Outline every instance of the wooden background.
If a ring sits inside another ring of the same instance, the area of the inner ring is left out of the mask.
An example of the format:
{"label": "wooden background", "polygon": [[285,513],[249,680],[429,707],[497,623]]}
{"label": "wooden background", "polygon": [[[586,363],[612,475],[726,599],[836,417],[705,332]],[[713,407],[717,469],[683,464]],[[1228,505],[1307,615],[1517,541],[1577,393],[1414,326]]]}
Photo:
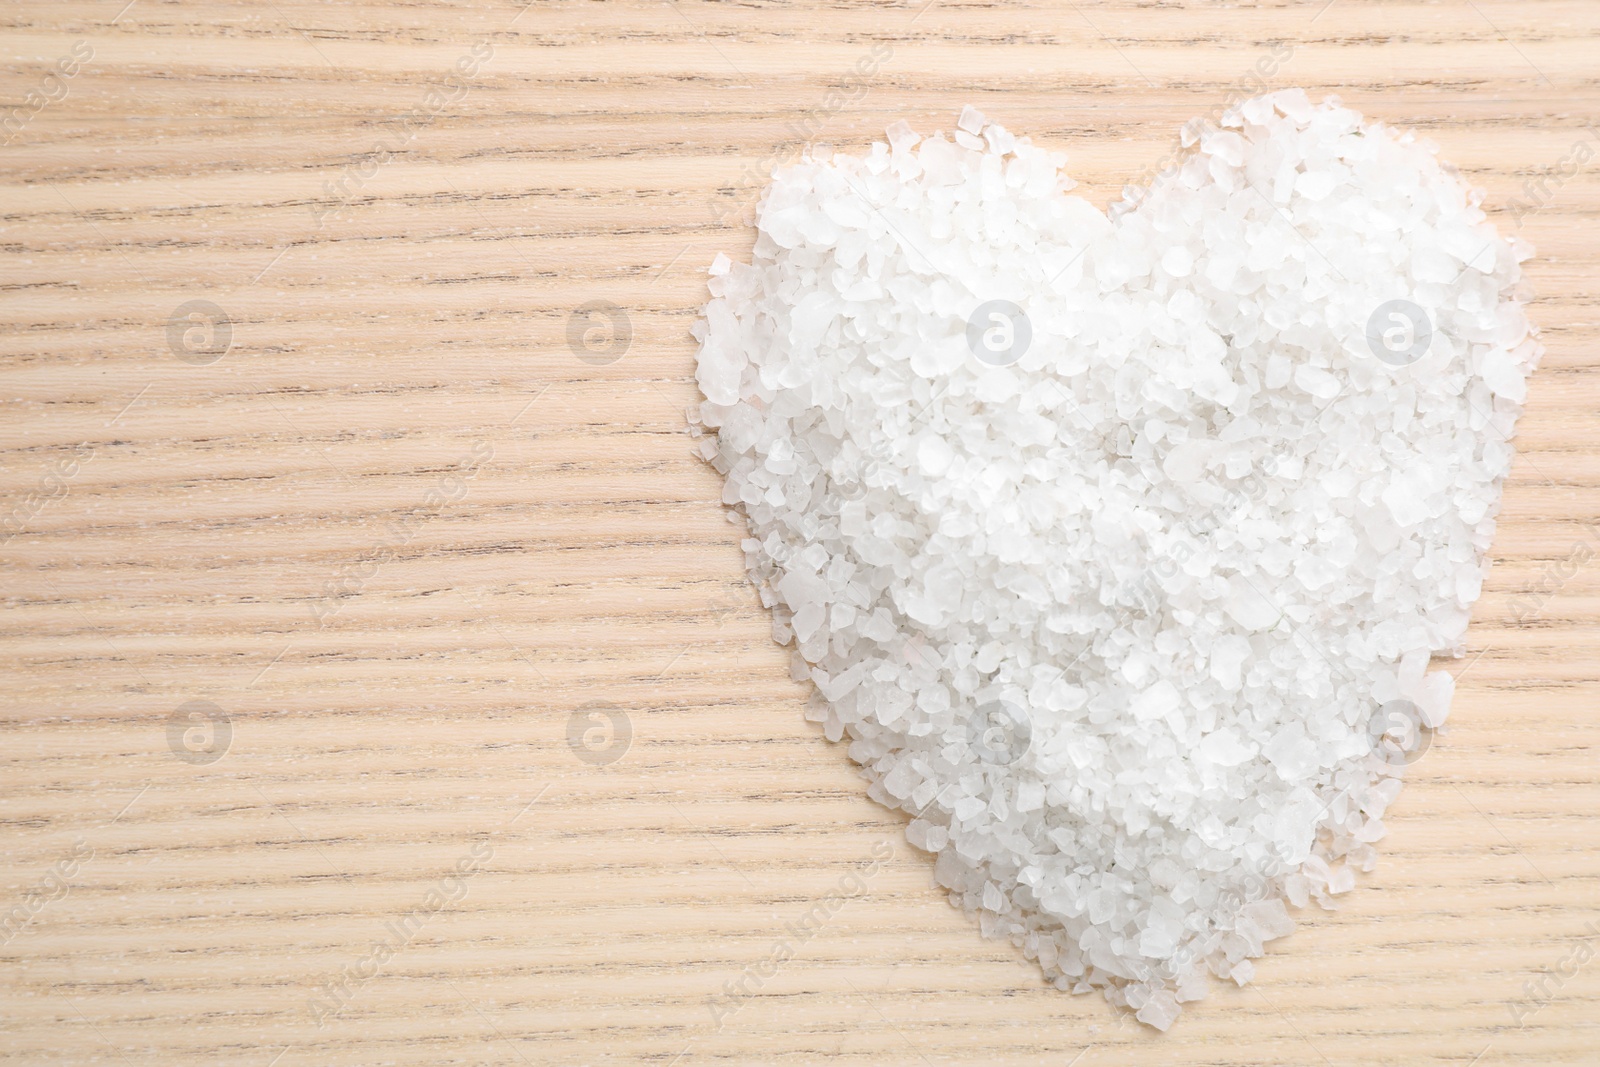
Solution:
{"label": "wooden background", "polygon": [[[0,372],[0,665],[5,682],[0,770],[0,894],[13,919],[0,944],[0,1062],[38,1064],[980,1064],[1600,1064],[1600,573],[1587,525],[1600,517],[1600,300],[1597,294],[1600,6],[1589,1],[1278,3],[835,3],[55,0],[4,5]],[[813,726],[745,579],[714,474],[690,456],[682,412],[696,398],[689,333],[714,253],[747,254],[753,232],[729,214],[755,191],[744,180],[808,136],[860,148],[896,119],[947,130],[964,103],[1062,151],[1098,203],[1165,156],[1180,121],[1213,111],[1275,41],[1294,48],[1269,84],[1304,86],[1435,138],[1503,220],[1526,180],[1549,176],[1519,228],[1540,250],[1528,269],[1549,355],[1533,381],[1489,581],[1475,616],[1453,715],[1393,810],[1382,863],[1334,913],[1308,913],[1243,990],[1218,988],[1163,1037],[1119,1020],[1100,999],[1055,993],[1009,945],[985,942],[934,886],[930,867]],[[882,842],[894,855],[853,899],[719,1022],[709,1005]],[[613,363],[579,360],[567,337],[575,308],[600,299],[622,308],[629,330],[586,337],[625,350]],[[827,101],[874,45],[891,53],[867,82]],[[409,911],[409,941],[380,960],[372,950]],[[226,723],[170,722],[195,700],[213,704]],[[474,47],[490,54],[468,78],[445,81]]]}

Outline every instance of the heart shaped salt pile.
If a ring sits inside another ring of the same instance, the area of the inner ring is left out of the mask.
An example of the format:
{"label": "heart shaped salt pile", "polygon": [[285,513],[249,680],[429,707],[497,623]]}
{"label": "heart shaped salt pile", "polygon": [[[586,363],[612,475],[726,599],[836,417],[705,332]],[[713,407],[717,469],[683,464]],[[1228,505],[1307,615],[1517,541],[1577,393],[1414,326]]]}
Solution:
{"label": "heart shaped salt pile", "polygon": [[1401,774],[1448,712],[1452,679],[1426,668],[1433,653],[1457,653],[1481,583],[1516,417],[1539,350],[1513,290],[1527,247],[1497,238],[1472,194],[1420,141],[1293,90],[1245,101],[1199,135],[1176,170],[1103,213],[1068,191],[1061,160],[965,110],[952,138],[919,138],[900,122],[867,155],[809,159],[777,174],[762,202],[752,265],[716,258],[700,338],[702,454],[726,475],[724,496],[748,521],[747,560],[780,642],[796,642],[795,676],[816,683],[810,715],[861,764],[874,800],[909,813],[908,840],[937,855],[935,875],[990,936],[1010,938],[1063,990],[1096,989],[1163,1030],[1206,986],[1203,970],[1245,983],[1265,942],[1293,929],[1287,910],[1351,888],[1355,869],[1368,870]]}

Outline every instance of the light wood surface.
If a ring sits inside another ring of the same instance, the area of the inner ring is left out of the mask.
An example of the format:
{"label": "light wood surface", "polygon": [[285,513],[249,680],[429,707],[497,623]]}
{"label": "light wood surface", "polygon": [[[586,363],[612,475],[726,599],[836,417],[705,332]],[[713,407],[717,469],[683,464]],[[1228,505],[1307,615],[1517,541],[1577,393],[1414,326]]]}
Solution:
{"label": "light wood surface", "polygon": [[[1562,178],[1576,145],[1600,146],[1600,4],[1551,2],[871,4],[58,0],[8,4],[0,14],[6,130],[0,270],[0,553],[4,747],[0,749],[0,893],[16,922],[0,938],[0,1062],[24,1064],[1078,1064],[1600,1064],[1600,797],[1600,557],[1569,560],[1600,513],[1600,159]],[[867,801],[842,747],[822,740],[746,582],[714,474],[690,455],[682,412],[696,398],[689,333],[714,253],[747,254],[753,232],[726,213],[754,193],[742,176],[792,152],[802,135],[860,148],[895,119],[947,130],[964,103],[1061,151],[1099,203],[1162,158],[1182,120],[1213,111],[1275,41],[1294,49],[1267,84],[1336,93],[1371,116],[1421,129],[1476,184],[1506,228],[1525,180],[1554,173],[1519,229],[1540,250],[1528,269],[1548,354],[1532,385],[1489,578],[1471,629],[1453,714],[1392,811],[1381,864],[1334,913],[1308,912],[1243,990],[1218,988],[1163,1037],[1120,1021],[1101,1000],[1045,989],[1036,968],[949,907],[896,819]],[[582,362],[567,343],[573,309],[599,299],[626,310],[632,341],[615,363]],[[893,853],[812,937],[784,932],[885,846]],[[788,936],[795,953],[718,1022],[712,1005]],[[231,347],[201,319],[168,322],[189,301],[209,301],[228,317]],[[216,706],[226,726],[168,725],[196,700]],[[862,87],[843,80],[874,47],[891,52]],[[607,749],[601,702],[632,732]],[[1513,599],[1547,583],[1536,612]]]}

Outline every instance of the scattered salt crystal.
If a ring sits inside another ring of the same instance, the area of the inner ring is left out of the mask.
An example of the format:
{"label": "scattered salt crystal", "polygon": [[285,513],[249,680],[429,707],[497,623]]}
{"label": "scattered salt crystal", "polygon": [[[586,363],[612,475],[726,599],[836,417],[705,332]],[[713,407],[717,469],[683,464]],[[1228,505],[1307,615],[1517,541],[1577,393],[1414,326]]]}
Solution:
{"label": "scattered salt crystal", "polygon": [[752,264],[714,259],[699,356],[701,455],[727,477],[722,499],[743,512],[746,561],[779,642],[797,644],[792,675],[818,688],[806,713],[833,740],[848,736],[875,798],[908,812],[907,841],[938,855],[934,874],[988,935],[1011,938],[1060,989],[1096,990],[1161,1030],[1205,990],[1205,972],[1246,984],[1266,943],[1293,929],[1285,906],[1331,905],[1372,864],[1400,778],[1380,755],[1380,707],[1410,709],[1400,724],[1432,729],[1446,721],[1454,682],[1429,657],[1458,648],[1481,582],[1516,416],[1540,350],[1514,293],[1527,246],[1496,237],[1470,194],[1424,144],[1296,90],[1254,98],[1182,133],[1191,150],[1167,178],[1103,211],[1073,195],[1058,158],[964,108],[951,137],[920,137],[902,121],[864,158],[815,154],[779,172],[763,198]]}

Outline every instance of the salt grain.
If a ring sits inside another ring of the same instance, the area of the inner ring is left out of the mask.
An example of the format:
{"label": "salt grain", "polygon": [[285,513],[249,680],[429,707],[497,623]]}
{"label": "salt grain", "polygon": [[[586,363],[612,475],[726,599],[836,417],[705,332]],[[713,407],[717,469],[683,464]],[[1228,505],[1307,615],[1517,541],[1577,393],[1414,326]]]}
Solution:
{"label": "salt grain", "polygon": [[907,840],[938,855],[934,874],[986,933],[1018,944],[1060,989],[1097,990],[1161,1030],[1205,990],[1204,970],[1244,985],[1264,945],[1294,928],[1285,906],[1328,905],[1370,866],[1406,761],[1380,758],[1369,727],[1379,706],[1412,708],[1421,727],[1443,723],[1454,683],[1428,657],[1460,651],[1469,608],[1479,592],[1516,418],[1540,350],[1514,293],[1527,246],[1498,238],[1467,189],[1415,138],[1294,90],[1242,102],[1213,129],[1185,132],[1194,148],[1175,172],[1102,213],[1069,191],[1062,160],[965,108],[951,137],[920,138],[902,121],[863,157],[819,153],[777,173],[763,200],[752,264],[715,259],[700,338],[698,431],[717,434],[699,453],[727,477],[723,499],[744,513],[747,562],[780,642],[795,644],[795,675],[816,685],[809,714],[832,740],[848,736],[875,800],[908,813]]}

